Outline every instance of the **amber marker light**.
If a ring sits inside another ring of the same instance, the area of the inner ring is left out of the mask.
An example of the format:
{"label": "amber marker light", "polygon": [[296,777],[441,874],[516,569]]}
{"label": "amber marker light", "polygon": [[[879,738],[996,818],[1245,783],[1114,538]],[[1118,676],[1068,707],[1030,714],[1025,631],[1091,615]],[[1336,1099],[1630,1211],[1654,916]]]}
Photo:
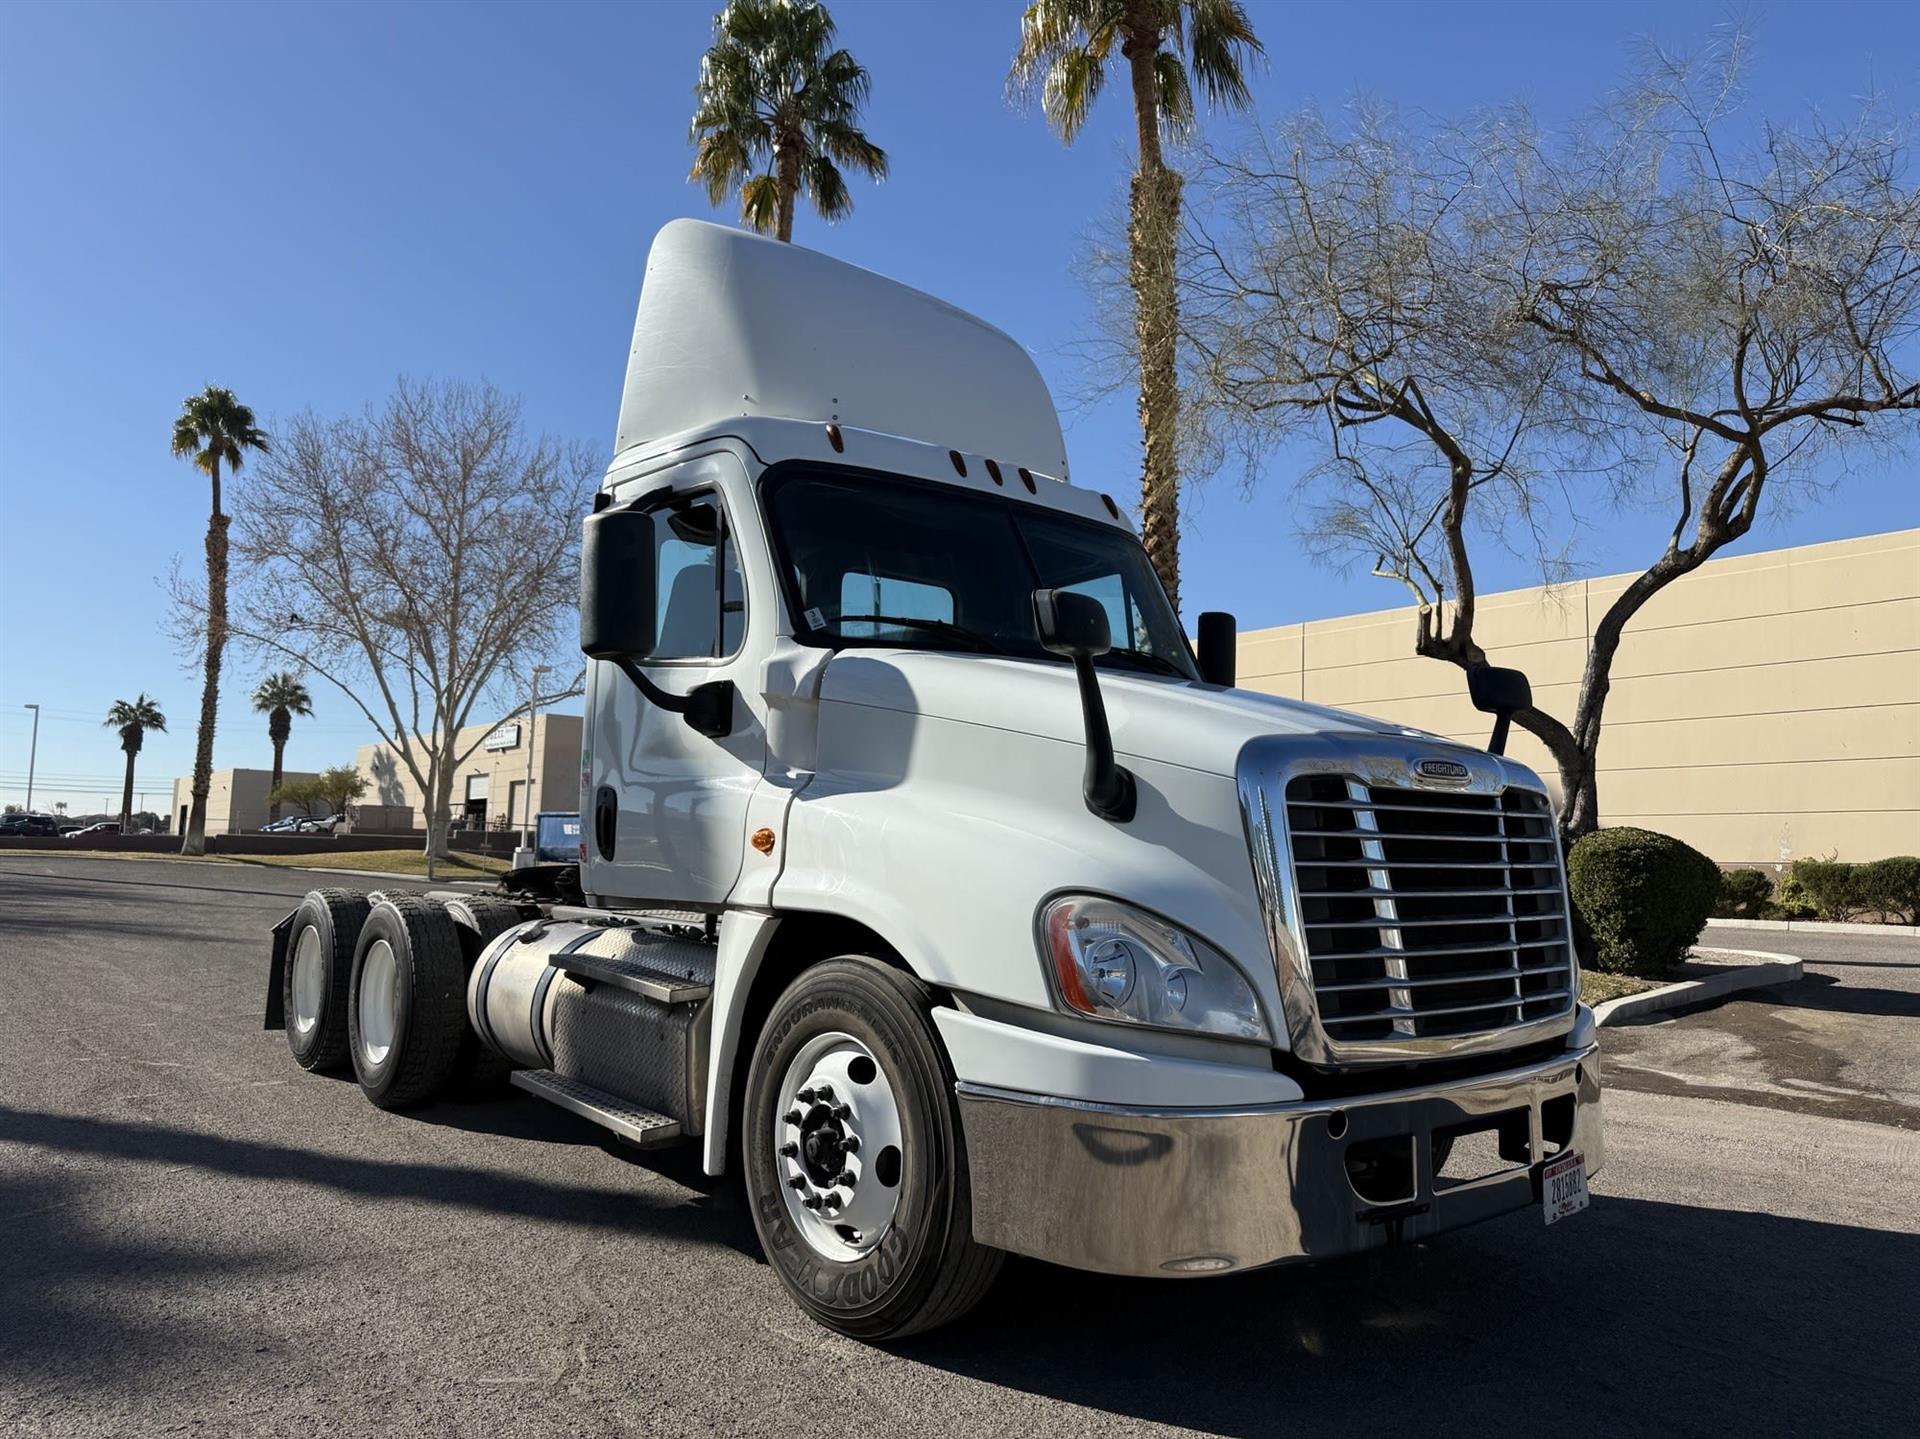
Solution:
{"label": "amber marker light", "polygon": [[1074,954],[1070,932],[1073,910],[1070,904],[1056,903],[1045,915],[1046,936],[1061,997],[1070,1008],[1089,1015],[1095,1014],[1095,1005],[1086,990],[1081,971]]}
{"label": "amber marker light", "polygon": [[762,827],[754,832],[750,840],[752,847],[762,854],[770,854],[775,846],[775,835],[773,829]]}

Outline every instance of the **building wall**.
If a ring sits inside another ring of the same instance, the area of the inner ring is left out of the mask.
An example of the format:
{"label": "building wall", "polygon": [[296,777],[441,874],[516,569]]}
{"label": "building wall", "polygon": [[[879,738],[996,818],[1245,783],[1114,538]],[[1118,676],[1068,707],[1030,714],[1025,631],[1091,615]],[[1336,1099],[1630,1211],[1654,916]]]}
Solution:
{"label": "building wall", "polygon": [[[1629,625],[1616,657],[1601,738],[1599,796],[1603,823],[1640,826],[1676,835],[1723,863],[1766,863],[1833,854],[1846,861],[1920,852],[1920,529],[1717,559],[1656,595]],[[1244,633],[1238,651],[1240,685],[1378,716],[1483,745],[1490,721],[1473,710],[1457,666],[1411,656],[1416,612],[1410,607]],[[1475,632],[1493,663],[1524,669],[1541,708],[1569,719],[1594,625],[1633,576],[1621,575],[1481,597]],[[1510,750],[1559,789],[1545,747],[1516,728]]]}
{"label": "building wall", "polygon": [[[256,831],[269,821],[268,795],[272,786],[272,771],[259,769],[224,769],[214,771],[210,779],[205,833],[209,835]],[[191,806],[191,776],[177,778],[173,783],[171,817],[172,833],[181,834],[186,826],[182,817]],[[283,771],[282,783],[315,778],[311,772]],[[282,813],[302,813],[297,805]]]}
{"label": "building wall", "polygon": [[[474,749],[455,774],[452,798],[454,817],[461,818],[472,780],[479,779],[486,785],[486,821],[491,827],[507,815],[516,827],[523,823],[523,803],[528,771],[528,724],[524,718],[503,723],[466,727],[457,738],[460,749]],[[541,713],[531,735],[534,768],[530,811],[577,809],[582,720],[578,715]],[[383,744],[360,747],[355,764],[369,782],[365,803],[409,806],[420,826],[425,826],[426,797],[392,747]],[[495,748],[485,744],[489,735],[497,736]]]}

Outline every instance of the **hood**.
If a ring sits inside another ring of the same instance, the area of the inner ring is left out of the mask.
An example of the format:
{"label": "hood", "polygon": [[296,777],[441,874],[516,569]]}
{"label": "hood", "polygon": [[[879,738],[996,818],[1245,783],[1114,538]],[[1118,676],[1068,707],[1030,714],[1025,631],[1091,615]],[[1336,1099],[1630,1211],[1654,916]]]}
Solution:
{"label": "hood", "polygon": [[[1073,671],[1067,664],[926,651],[863,649],[842,650],[827,667],[820,693],[821,701],[872,706],[1082,744],[1085,732]],[[1100,669],[1099,680],[1117,754],[1232,777],[1240,750],[1251,739],[1280,735],[1370,734],[1414,738],[1473,754],[1479,752],[1424,731],[1309,703],[1241,690],[1227,690],[1173,677]]]}

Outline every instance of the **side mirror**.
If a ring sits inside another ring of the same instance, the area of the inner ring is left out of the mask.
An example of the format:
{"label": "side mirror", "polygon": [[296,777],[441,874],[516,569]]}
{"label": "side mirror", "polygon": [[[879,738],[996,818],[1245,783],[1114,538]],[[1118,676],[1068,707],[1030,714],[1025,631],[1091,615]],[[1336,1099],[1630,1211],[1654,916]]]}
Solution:
{"label": "side mirror", "polygon": [[1091,657],[1107,653],[1112,648],[1110,625],[1106,609],[1098,600],[1086,595],[1059,589],[1035,590],[1033,597],[1036,621],[1042,646],[1055,654]]}
{"label": "side mirror", "polygon": [[1072,659],[1083,712],[1087,754],[1083,786],[1085,802],[1092,813],[1121,824],[1132,820],[1138,799],[1133,775],[1115,762],[1108,721],[1092,658],[1111,650],[1111,632],[1105,606],[1089,596],[1058,589],[1039,589],[1032,594],[1036,625],[1043,648]]}
{"label": "side mirror", "polygon": [[656,685],[636,663],[651,652],[655,644],[655,516],[651,513],[627,508],[601,510],[584,520],[581,560],[580,646],[589,658],[615,663],[651,704],[680,716],[694,730],[713,739],[730,734],[733,724],[734,686],[731,680],[708,681],[679,696]]}
{"label": "side mirror", "polygon": [[1230,688],[1235,685],[1237,672],[1237,623],[1233,614],[1209,610],[1198,615],[1197,657],[1202,680],[1207,684]]}
{"label": "side mirror", "polygon": [[1467,675],[1470,698],[1477,709],[1496,716],[1494,728],[1487,747],[1491,754],[1504,754],[1513,714],[1532,706],[1530,682],[1520,670],[1481,665],[1467,669]]}
{"label": "side mirror", "polygon": [[607,509],[584,520],[581,565],[580,648],[589,658],[612,661],[646,655],[654,645],[655,557],[655,531],[653,515],[628,509]]}

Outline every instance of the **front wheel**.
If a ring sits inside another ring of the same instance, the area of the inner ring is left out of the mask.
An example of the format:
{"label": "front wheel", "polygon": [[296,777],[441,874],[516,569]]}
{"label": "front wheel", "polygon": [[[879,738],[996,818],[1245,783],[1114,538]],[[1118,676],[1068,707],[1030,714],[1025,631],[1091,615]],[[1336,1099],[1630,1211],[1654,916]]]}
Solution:
{"label": "front wheel", "polygon": [[745,1172],[759,1238],[777,1273],[800,1306],[826,1327],[865,1341],[896,1339],[949,1322],[973,1307],[991,1286],[1003,1256],[973,1241],[967,1165],[952,1076],[931,1026],[932,997],[919,981],[868,957],[845,957],[810,968],[780,997],[766,1023],[750,1070],[742,1129]]}

